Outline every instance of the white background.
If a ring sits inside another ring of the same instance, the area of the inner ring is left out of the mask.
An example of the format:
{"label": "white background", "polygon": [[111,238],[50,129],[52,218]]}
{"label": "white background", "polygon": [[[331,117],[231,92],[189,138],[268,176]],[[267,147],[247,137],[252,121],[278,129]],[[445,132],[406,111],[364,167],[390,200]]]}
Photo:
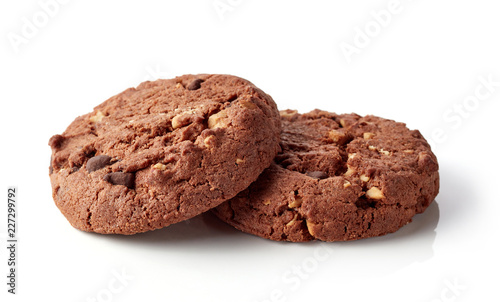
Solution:
{"label": "white background", "polygon": [[[2,1],[0,7],[1,184],[2,191],[1,220],[1,301],[207,301],[498,301],[500,185],[498,113],[500,109],[500,4],[496,1],[458,1],[402,0],[391,4],[389,0],[353,1],[210,1],[70,1],[50,7],[47,15],[38,1]],[[431,141],[440,164],[441,190],[433,206],[395,234],[355,242],[291,244],[274,242],[243,234],[207,215],[157,231],[129,237],[88,234],[72,228],[52,202],[48,171],[50,148],[46,145],[52,134],[62,133],[72,120],[113,95],[144,80],[173,77],[188,73],[226,73],[245,77],[274,97],[280,109],[292,108],[304,112],[317,108],[342,113],[373,114],[407,123],[409,128],[418,129]],[[18,296],[7,294],[6,186],[19,186]],[[343,54],[349,43],[352,55]],[[497,85],[482,84],[489,79]]]}

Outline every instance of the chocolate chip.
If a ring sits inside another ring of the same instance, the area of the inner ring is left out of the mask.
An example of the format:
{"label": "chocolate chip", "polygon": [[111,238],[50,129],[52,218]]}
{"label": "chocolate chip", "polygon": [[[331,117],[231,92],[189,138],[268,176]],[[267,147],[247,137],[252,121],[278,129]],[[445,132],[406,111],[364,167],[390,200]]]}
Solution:
{"label": "chocolate chip", "polygon": [[52,159],[52,155],[50,159],[49,171],[49,175],[53,173]]}
{"label": "chocolate chip", "polygon": [[56,149],[60,148],[65,138],[61,135],[58,134],[53,136],[49,139],[49,145],[52,149]]}
{"label": "chocolate chip", "polygon": [[134,185],[134,178],[135,178],[133,173],[116,172],[112,172],[105,175],[103,179],[108,182],[114,185],[123,185],[131,189],[133,189]]}
{"label": "chocolate chip", "polygon": [[190,90],[196,90],[200,88],[201,88],[201,83],[204,82],[202,79],[197,79],[193,80],[188,86],[187,89]]}
{"label": "chocolate chip", "polygon": [[375,208],[377,203],[375,202],[377,201],[369,200],[364,196],[361,196],[355,203],[356,207],[363,209],[371,208]]}
{"label": "chocolate chip", "polygon": [[328,174],[322,171],[314,171],[310,172],[307,172],[306,175],[313,178],[322,179],[328,178]]}
{"label": "chocolate chip", "polygon": [[91,158],[87,161],[86,168],[88,172],[93,172],[97,170],[101,169],[110,164],[111,162],[112,157],[105,155],[100,155]]}

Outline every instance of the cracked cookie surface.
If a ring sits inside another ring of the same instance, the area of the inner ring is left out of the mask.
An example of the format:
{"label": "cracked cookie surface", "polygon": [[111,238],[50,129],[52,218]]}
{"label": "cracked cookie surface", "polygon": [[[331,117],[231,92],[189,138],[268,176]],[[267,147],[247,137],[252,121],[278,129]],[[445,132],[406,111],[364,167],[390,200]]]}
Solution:
{"label": "cracked cookie surface", "polygon": [[277,108],[272,98],[246,80],[230,75],[185,75],[174,79],[145,82],[134,88],[130,88],[95,107],[93,112],[76,118],[61,135],[54,135],[49,141],[52,151],[49,171],[52,187],[52,195],[57,206],[73,226],[81,230],[102,233],[132,234],[160,228],[192,217],[218,205],[249,186],[271,162],[279,149],[279,135],[281,127]]}
{"label": "cracked cookie surface", "polygon": [[262,237],[280,241],[307,241],[317,239],[324,241],[345,241],[377,236],[393,232],[410,222],[413,216],[424,211],[438,194],[439,186],[438,163],[428,144],[418,130],[410,130],[402,123],[373,116],[362,117],[355,114],[336,114],[318,110],[303,114],[290,110],[280,111],[282,122],[281,151],[276,157],[273,164],[248,188],[213,210],[218,217],[240,230]]}

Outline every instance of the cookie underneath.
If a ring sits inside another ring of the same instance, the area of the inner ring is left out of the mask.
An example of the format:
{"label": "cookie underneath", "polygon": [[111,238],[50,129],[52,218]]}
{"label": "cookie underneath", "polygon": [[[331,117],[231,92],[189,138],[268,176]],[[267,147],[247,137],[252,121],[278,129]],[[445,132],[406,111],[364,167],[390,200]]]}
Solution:
{"label": "cookie underneath", "polygon": [[281,144],[282,150],[275,159],[273,164],[248,188],[229,201],[213,210],[219,218],[240,230],[265,238],[280,241],[307,241],[317,239],[324,241],[345,241],[384,235],[395,231],[411,221],[413,216],[424,211],[438,194],[439,186],[438,163],[427,142],[417,130],[408,130],[404,124],[373,116],[362,117],[355,114],[340,115],[318,110],[305,114],[299,114],[294,111],[281,111],[282,127]]}
{"label": "cookie underneath", "polygon": [[186,75],[173,79],[142,83],[136,88],[130,88],[99,105],[90,113],[77,117],[61,135],[55,135],[48,141],[52,149],[51,165],[49,170],[52,187],[52,195],[57,206],[73,226],[81,230],[100,233],[132,234],[157,229],[190,218],[218,205],[249,186],[271,162],[279,149],[280,120],[276,105],[270,97],[248,81],[237,77],[225,75]]}

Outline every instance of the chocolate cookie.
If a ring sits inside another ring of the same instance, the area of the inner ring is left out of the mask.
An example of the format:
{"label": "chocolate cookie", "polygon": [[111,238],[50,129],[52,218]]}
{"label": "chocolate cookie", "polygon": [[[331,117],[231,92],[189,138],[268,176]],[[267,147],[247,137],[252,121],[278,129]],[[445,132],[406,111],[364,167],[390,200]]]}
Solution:
{"label": "chocolate cookie", "polygon": [[282,152],[277,155],[273,164],[248,188],[234,198],[214,209],[217,216],[240,230],[266,238],[281,241],[305,241],[317,239],[325,241],[345,241],[383,235],[397,230],[411,221],[413,216],[424,211],[438,194],[439,186],[438,163],[427,142],[417,130],[410,131],[401,123],[373,116],[362,117],[355,114],[342,115],[316,110],[306,114],[298,114],[293,110],[281,111],[283,131],[281,137]]}
{"label": "chocolate cookie", "polygon": [[130,88],[99,105],[90,113],[76,118],[62,135],[53,136],[49,143],[52,149],[50,172],[53,197],[57,206],[73,226],[81,230],[102,233],[132,234],[160,228],[192,217],[218,205],[249,186],[272,161],[279,149],[279,135],[281,128],[278,111],[272,98],[246,80],[228,75],[185,75],[174,79],[145,82],[134,88]]}

